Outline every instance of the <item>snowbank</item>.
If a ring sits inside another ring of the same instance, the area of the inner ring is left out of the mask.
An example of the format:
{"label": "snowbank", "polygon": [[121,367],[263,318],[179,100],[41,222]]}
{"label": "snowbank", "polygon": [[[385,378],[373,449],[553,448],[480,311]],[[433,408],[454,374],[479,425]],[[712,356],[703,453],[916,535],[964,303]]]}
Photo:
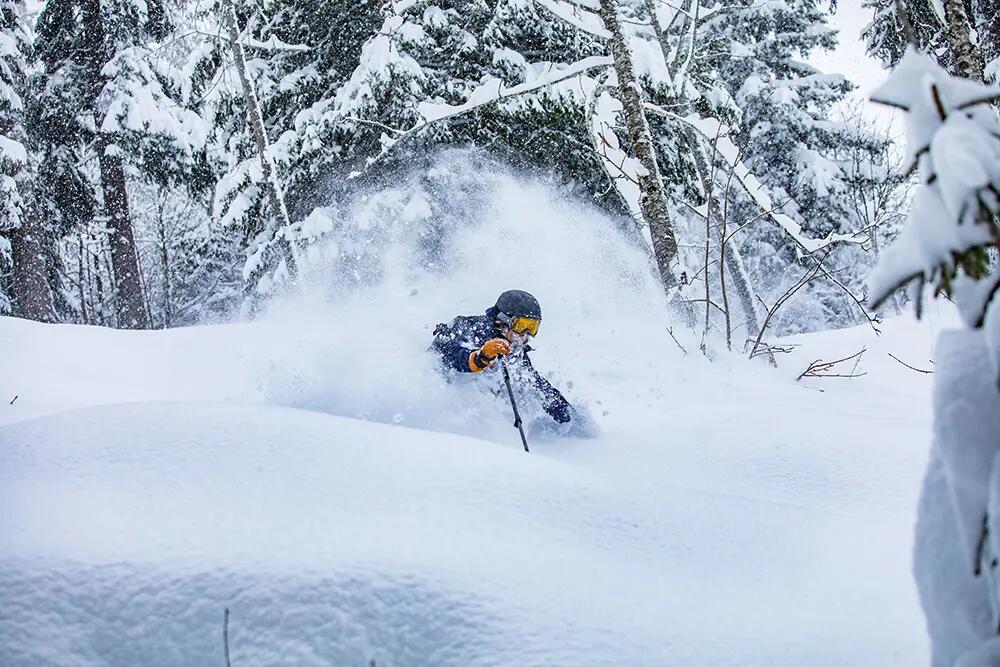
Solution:
{"label": "snowbank", "polygon": [[[442,247],[427,247],[428,225],[450,224],[422,189],[403,183],[388,215],[385,200],[348,212],[355,235],[339,232],[312,262],[314,290],[278,306],[263,321],[157,332],[126,332],[0,319],[0,348],[17,351],[3,358],[0,387],[0,665],[221,664],[221,610],[230,608],[233,664],[454,665],[910,665],[928,661],[924,625],[910,571],[911,531],[928,444],[930,379],[889,359],[888,351],[919,367],[931,358],[929,326],[890,322],[882,339],[862,328],[802,337],[779,371],[720,353],[710,364],[683,335],[687,356],[664,335],[663,301],[643,249],[599,214],[574,206],[549,187],[500,179],[499,196],[483,205],[479,224],[447,227]],[[480,310],[511,286],[538,294],[545,314],[534,363],[577,403],[588,407],[603,432],[597,439],[534,440],[531,455],[522,451],[505,402],[488,391],[493,377],[450,385],[438,376],[427,348],[434,323]],[[792,381],[814,357],[826,358],[867,343],[863,378]]]}

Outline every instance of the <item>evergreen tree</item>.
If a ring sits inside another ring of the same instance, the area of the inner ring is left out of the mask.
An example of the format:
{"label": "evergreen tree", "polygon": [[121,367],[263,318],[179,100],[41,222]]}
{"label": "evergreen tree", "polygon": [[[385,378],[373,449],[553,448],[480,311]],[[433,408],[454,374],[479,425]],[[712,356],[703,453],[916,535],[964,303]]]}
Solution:
{"label": "evergreen tree", "polygon": [[1000,101],[1000,90],[948,74],[928,56],[909,48],[890,78],[873,93],[873,100],[900,108],[908,115],[908,157],[920,171],[920,180],[906,222],[896,241],[886,249],[870,280],[875,300],[884,300],[900,286],[909,285],[918,318],[926,285],[955,303],[967,330],[942,332],[935,346],[934,397],[934,440],[923,487],[915,535],[914,568],[930,635],[934,664],[997,664],[1000,659],[997,631],[1000,621],[999,592],[996,575],[1000,550],[1000,310],[1000,270],[995,255],[1000,226],[1000,119],[991,104]]}
{"label": "evergreen tree", "polygon": [[31,52],[30,35],[24,21],[24,3],[4,0],[0,4],[0,313],[12,312],[20,316],[45,321],[55,318],[46,272],[46,264],[43,250],[46,234],[35,200],[34,187],[37,164],[29,150],[28,134],[25,128],[25,94],[30,73]]}
{"label": "evergreen tree", "polygon": [[[248,33],[268,56],[258,80],[266,123],[274,140],[271,149],[287,194],[293,220],[302,221],[314,207],[329,203],[347,189],[352,173],[374,179],[385,177],[436,146],[468,145],[489,146],[499,157],[519,166],[553,168],[596,192],[605,180],[587,135],[581,94],[568,90],[556,92],[539,83],[537,91],[496,102],[500,86],[530,88],[541,79],[600,50],[595,41],[530,3],[502,0],[470,2],[421,2],[404,4],[397,15],[393,2],[384,4],[384,18],[367,5],[355,9],[350,29],[304,44],[309,50],[280,48],[304,34],[295,26],[314,23],[321,10],[304,3],[275,4],[272,20],[248,24]],[[251,239],[258,232],[263,200],[255,158],[247,151],[243,160],[231,165],[217,192],[216,206],[223,223],[241,225]],[[219,143],[246,134],[219,113]],[[307,241],[314,232],[293,224],[298,241]],[[224,95],[219,109],[230,104]],[[478,104],[479,95],[490,103]]]}
{"label": "evergreen tree", "polygon": [[969,78],[991,82],[1000,81],[1000,14],[1000,0],[949,0],[940,4],[927,0],[865,0],[864,5],[874,12],[873,20],[864,31],[868,52],[881,59],[884,67],[895,68],[910,43],[931,56],[948,71]]}
{"label": "evergreen tree", "polygon": [[127,180],[133,176],[172,184],[208,178],[201,152],[205,131],[197,115],[178,106],[169,77],[156,70],[151,47],[170,35],[171,27],[162,1],[143,2],[128,0],[55,0],[47,4],[38,21],[38,53],[45,66],[44,79],[38,87],[33,122],[45,147],[43,189],[49,194],[49,206],[62,222],[64,231],[92,215],[97,196],[93,180],[77,166],[97,157],[101,198],[111,249],[118,326],[145,327],[147,318],[128,196]]}

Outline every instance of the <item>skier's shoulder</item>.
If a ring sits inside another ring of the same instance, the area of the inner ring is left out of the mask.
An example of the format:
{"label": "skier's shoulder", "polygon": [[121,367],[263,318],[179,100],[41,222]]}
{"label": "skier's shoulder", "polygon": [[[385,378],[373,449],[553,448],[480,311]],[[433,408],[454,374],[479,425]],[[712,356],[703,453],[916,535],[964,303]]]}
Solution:
{"label": "skier's shoulder", "polygon": [[482,335],[488,335],[490,330],[490,325],[489,318],[485,315],[461,315],[454,317],[450,323],[439,323],[435,328],[433,333],[436,338],[443,338],[448,339],[478,337]]}

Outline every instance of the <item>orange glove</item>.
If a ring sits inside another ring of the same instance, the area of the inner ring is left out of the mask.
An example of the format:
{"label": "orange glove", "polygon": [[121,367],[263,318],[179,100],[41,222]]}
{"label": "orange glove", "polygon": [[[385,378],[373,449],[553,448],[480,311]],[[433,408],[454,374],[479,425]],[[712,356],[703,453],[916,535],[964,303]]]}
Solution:
{"label": "orange glove", "polygon": [[509,354],[512,350],[509,342],[502,338],[494,338],[485,342],[480,349],[470,353],[469,360],[469,367],[472,372],[479,372],[492,365],[497,357]]}

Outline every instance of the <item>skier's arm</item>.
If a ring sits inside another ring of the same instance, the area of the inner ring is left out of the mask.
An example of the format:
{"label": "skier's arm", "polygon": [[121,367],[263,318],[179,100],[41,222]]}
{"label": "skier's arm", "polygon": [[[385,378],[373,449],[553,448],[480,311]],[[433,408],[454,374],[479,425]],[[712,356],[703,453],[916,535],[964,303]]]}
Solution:
{"label": "skier's arm", "polygon": [[475,348],[467,347],[464,343],[465,336],[455,326],[455,321],[451,325],[439,324],[435,329],[433,347],[439,352],[445,367],[462,372],[472,372],[469,363],[469,355]]}
{"label": "skier's arm", "polygon": [[525,368],[529,375],[531,384],[538,390],[542,398],[542,407],[556,422],[561,423],[569,422],[571,418],[572,406],[558,390],[534,368],[528,357],[525,353]]}

